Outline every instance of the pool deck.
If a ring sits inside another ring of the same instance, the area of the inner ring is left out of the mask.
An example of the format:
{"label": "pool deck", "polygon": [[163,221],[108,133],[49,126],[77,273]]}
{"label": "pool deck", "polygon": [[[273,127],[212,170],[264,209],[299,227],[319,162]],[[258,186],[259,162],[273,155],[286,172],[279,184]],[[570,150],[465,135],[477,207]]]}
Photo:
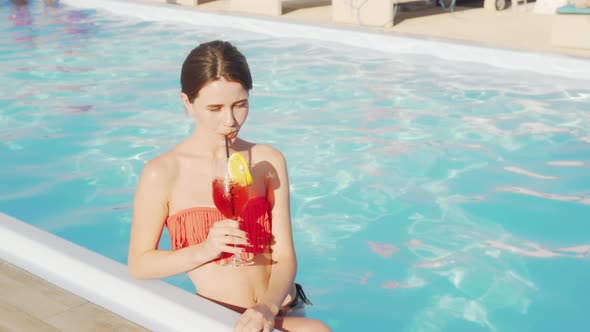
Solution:
{"label": "pool deck", "polygon": [[[590,47],[587,40],[587,34],[582,32],[590,28],[590,15],[551,15],[534,13],[535,2],[520,5],[500,11],[493,11],[483,8],[483,0],[459,0],[454,12],[448,12],[437,6],[418,1],[399,0],[403,3],[395,16],[393,28],[361,27],[351,24],[333,22],[330,0],[298,0],[283,3],[283,15],[277,17],[260,15],[244,14],[263,18],[276,19],[292,22],[324,25],[347,28],[361,28],[401,36],[407,36],[428,39],[446,40],[484,46],[517,50],[568,55],[590,59]],[[195,6],[199,10],[230,13],[230,0],[214,0]],[[143,0],[148,3],[184,3],[180,0]],[[564,35],[563,30],[570,31]],[[568,44],[573,46],[563,47]]]}
{"label": "pool deck", "polygon": [[[395,20],[396,24],[391,28],[366,28],[398,35],[460,41],[478,45],[536,52],[561,54],[585,58],[590,58],[590,48],[562,47],[555,45],[555,38],[552,34],[554,15],[539,15],[532,12],[534,3],[498,12],[491,11],[481,8],[483,2],[459,3],[454,12],[450,13],[433,6],[409,6],[397,14]],[[0,331],[149,331],[77,296],[45,281],[15,266],[0,259]],[[284,14],[277,19],[295,22],[350,27],[351,25],[331,23],[331,7],[325,3],[318,5],[318,1],[285,3]],[[216,0],[199,5],[198,9],[220,12],[229,12],[229,0]],[[162,3],[167,1],[146,0],[146,2],[158,2]]]}
{"label": "pool deck", "polygon": [[7,262],[0,260],[0,315],[0,331],[7,332],[53,332],[57,331],[72,332],[97,331],[138,331],[149,331],[127,320],[88,301],[56,286]]}

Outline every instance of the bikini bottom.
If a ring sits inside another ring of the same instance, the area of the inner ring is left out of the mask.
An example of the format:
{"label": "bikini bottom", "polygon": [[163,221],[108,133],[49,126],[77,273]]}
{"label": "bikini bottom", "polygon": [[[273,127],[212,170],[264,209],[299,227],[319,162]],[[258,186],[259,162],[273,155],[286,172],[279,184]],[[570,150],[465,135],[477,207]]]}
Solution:
{"label": "bikini bottom", "polygon": [[301,285],[295,282],[296,292],[295,296],[292,301],[282,307],[278,314],[279,317],[305,317],[305,305],[312,305],[312,304],[307,297]]}
{"label": "bikini bottom", "polygon": [[[283,306],[279,311],[277,317],[305,317],[305,305],[313,305],[307,297],[301,285],[295,282],[296,292],[295,296],[292,301]],[[245,312],[247,308],[245,308],[225,303],[207,297],[201,296],[206,299],[219,304],[237,312],[241,313]]]}

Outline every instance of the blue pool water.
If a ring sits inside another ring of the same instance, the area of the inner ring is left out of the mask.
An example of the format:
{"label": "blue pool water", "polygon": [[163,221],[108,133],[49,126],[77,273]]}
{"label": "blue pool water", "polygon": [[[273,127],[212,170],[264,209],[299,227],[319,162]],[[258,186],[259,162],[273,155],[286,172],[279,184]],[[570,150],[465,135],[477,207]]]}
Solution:
{"label": "blue pool water", "polygon": [[[251,98],[251,115],[242,133],[244,138],[273,145],[286,154],[291,180],[293,227],[299,261],[298,279],[314,303],[308,310],[309,316],[324,320],[337,331],[360,331],[372,326],[381,331],[589,331],[590,283],[590,82],[519,71],[510,71],[474,63],[443,61],[434,57],[403,54],[394,55],[303,39],[281,39],[235,30],[141,21],[98,10],[78,10],[70,7],[46,8],[41,1],[30,1],[29,7],[17,8],[5,0],[0,6],[0,210],[125,264],[134,187],[144,162],[174,145],[192,130],[179,99],[179,69],[186,53],[200,42],[219,38],[232,40],[248,56],[256,83]],[[192,286],[183,275],[165,280],[193,292]],[[166,233],[161,247],[170,247]]]}

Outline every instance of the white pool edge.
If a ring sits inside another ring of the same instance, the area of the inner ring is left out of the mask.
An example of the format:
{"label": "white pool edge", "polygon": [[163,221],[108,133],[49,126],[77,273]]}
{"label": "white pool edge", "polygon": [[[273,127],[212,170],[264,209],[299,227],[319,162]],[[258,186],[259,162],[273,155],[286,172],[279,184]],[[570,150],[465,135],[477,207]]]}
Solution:
{"label": "white pool edge", "polygon": [[153,331],[172,331],[176,332],[187,331],[232,331],[239,316],[234,312],[160,280],[136,280],[128,275],[127,266],[89,250],[0,212],[0,258],[68,291],[142,326]]}
{"label": "white pool edge", "polygon": [[590,80],[590,59],[557,54],[521,51],[431,39],[424,39],[401,36],[362,29],[346,28],[315,24],[287,22],[276,19],[233,13],[219,13],[207,11],[193,7],[189,7],[159,3],[148,3],[136,0],[60,0],[65,4],[81,8],[107,10],[117,14],[154,21],[174,21],[193,25],[237,29],[279,38],[309,39],[337,43],[360,48],[369,49],[392,54],[413,54],[428,55],[447,60],[471,62],[513,70],[521,70],[576,79]]}

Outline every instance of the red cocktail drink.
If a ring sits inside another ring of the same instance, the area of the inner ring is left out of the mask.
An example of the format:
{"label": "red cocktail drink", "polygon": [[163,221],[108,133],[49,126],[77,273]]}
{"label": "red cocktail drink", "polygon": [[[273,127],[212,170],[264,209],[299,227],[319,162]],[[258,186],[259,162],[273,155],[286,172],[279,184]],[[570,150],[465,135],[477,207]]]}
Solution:
{"label": "red cocktail drink", "polygon": [[[214,167],[212,181],[212,196],[214,203],[218,210],[225,218],[239,221],[239,216],[248,203],[249,197],[249,185],[252,185],[253,180],[248,168],[248,164],[245,158],[238,152],[229,155],[229,142],[226,136],[226,158],[216,158],[214,161]],[[246,253],[243,249],[241,254],[232,254],[232,258],[229,264],[235,266],[242,266],[254,264],[253,260],[248,262]],[[245,246],[227,243],[230,246],[241,247]],[[228,253],[223,252],[221,257],[226,258]],[[242,258],[242,253],[247,258]],[[232,242],[231,237],[227,241]]]}
{"label": "red cocktail drink", "polygon": [[228,179],[219,178],[215,178],[212,183],[213,195],[213,201],[219,211],[228,219],[236,219],[248,203],[248,187],[239,184]]}

